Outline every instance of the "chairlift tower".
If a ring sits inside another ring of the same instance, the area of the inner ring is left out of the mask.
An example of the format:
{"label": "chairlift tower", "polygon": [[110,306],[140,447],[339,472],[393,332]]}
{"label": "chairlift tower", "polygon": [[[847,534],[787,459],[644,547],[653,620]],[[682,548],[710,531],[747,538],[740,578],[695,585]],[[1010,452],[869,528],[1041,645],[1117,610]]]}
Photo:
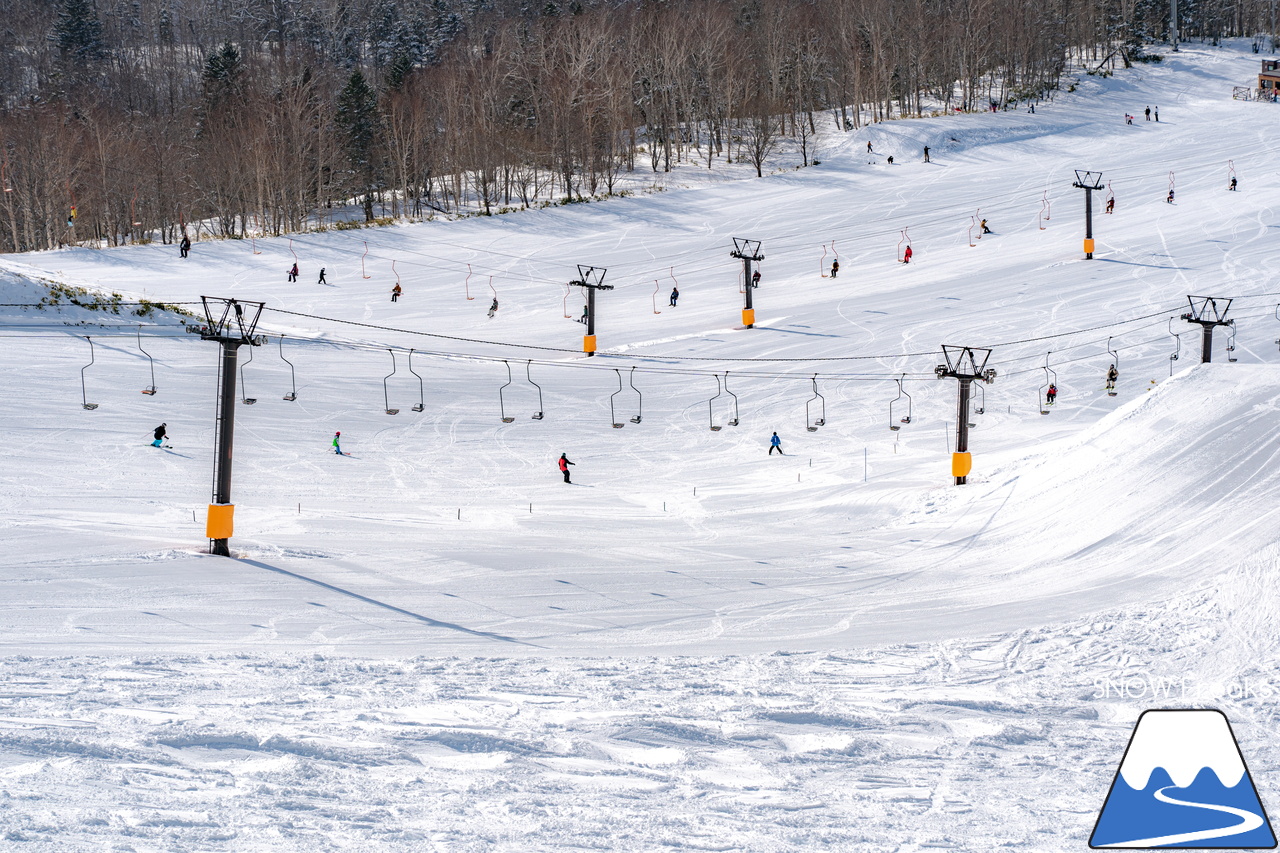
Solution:
{"label": "chairlift tower", "polygon": [[959,381],[957,416],[957,442],[952,461],[952,472],[956,485],[965,485],[972,466],[971,455],[968,450],[969,409],[972,383],[977,379],[991,385],[996,377],[996,370],[985,367],[992,350],[984,348],[942,345],[945,363],[936,366],[935,373],[939,379],[954,378]]}
{"label": "chairlift tower", "polygon": [[730,253],[731,257],[742,259],[744,266],[744,282],[745,302],[742,317],[744,327],[749,329],[754,327],[754,323],[752,263],[764,260],[764,255],[760,253],[760,242],[742,238],[733,238],[735,249]]}
{"label": "chairlift tower", "polygon": [[1102,189],[1102,173],[1082,170],[1075,170],[1076,180],[1073,184],[1074,187],[1085,190],[1085,206],[1086,232],[1083,247],[1087,259],[1092,259],[1095,246],[1092,228],[1092,192]]}
{"label": "chairlift tower", "polygon": [[231,485],[238,348],[244,345],[258,346],[265,342],[265,338],[254,334],[264,303],[224,298],[201,296],[207,325],[187,330],[198,332],[203,340],[218,341],[222,348],[219,375],[220,388],[216,412],[216,448],[212,502],[208,508],[206,530],[211,555],[230,556],[228,541],[233,534],[234,506],[231,502]]}
{"label": "chairlift tower", "polygon": [[588,357],[594,357],[597,347],[595,329],[595,295],[597,290],[612,290],[614,286],[603,284],[607,269],[583,265],[578,265],[579,279],[568,284],[586,289],[587,301],[586,323],[587,329],[584,338],[584,351]]}
{"label": "chairlift tower", "polygon": [[1181,315],[1181,319],[1202,326],[1202,350],[1201,363],[1211,363],[1213,330],[1217,326],[1234,326],[1235,320],[1225,318],[1233,299],[1195,296],[1188,295],[1191,311]]}

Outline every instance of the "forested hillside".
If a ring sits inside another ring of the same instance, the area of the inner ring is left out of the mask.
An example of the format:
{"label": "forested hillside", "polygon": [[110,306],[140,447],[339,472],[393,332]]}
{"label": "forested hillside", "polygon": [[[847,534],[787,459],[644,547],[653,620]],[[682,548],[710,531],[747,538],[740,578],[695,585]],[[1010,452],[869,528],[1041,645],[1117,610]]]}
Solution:
{"label": "forested hillside", "polygon": [[[301,229],[315,213],[359,199],[372,220],[375,198],[394,216],[512,207],[612,193],[621,171],[664,171],[680,160],[711,165],[728,157],[760,169],[783,135],[798,142],[797,166],[809,164],[809,140],[823,121],[842,131],[891,116],[1026,102],[1055,87],[1068,61],[1105,67],[1141,58],[1143,43],[1166,34],[1168,3],[1143,0],[971,0],[962,3],[937,0],[677,0],[669,2],[462,0],[103,0],[6,0],[0,34],[3,164],[0,248],[8,252],[87,242],[170,241],[193,223],[227,237]],[[1183,2],[1182,33],[1206,38],[1258,32],[1270,18],[1263,0]]]}

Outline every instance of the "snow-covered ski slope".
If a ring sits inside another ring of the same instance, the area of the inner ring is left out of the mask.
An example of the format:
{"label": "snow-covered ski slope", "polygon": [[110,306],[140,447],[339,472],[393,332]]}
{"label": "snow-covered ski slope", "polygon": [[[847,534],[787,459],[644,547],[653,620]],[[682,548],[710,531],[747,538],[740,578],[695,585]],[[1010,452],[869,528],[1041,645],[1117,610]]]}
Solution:
{"label": "snow-covered ski slope", "polygon": [[[237,410],[234,561],[200,554],[209,493],[217,347],[169,328],[144,328],[144,347],[155,356],[157,392],[128,325],[113,329],[57,326],[91,312],[6,312],[0,346],[0,641],[11,688],[0,690],[0,832],[32,849],[1066,849],[1084,845],[1133,719],[1145,704],[1097,696],[1094,681],[1133,671],[1220,681],[1267,673],[1278,662],[1267,627],[1275,602],[1278,106],[1229,99],[1256,74],[1257,57],[1242,48],[1187,47],[1164,62],[1081,82],[1036,110],[886,123],[823,140],[822,165],[760,180],[701,182],[695,165],[671,179],[689,185],[666,193],[482,219],[197,245],[185,263],[171,246],[77,249],[4,259],[4,303],[30,300],[35,279],[187,303],[203,294],[266,301],[261,331],[284,335],[298,396],[274,338],[246,366]],[[932,378],[941,343],[994,346],[995,384],[984,388],[969,485],[950,486],[956,383]],[[1216,363],[1197,367],[1200,331],[1177,319],[1188,294],[1234,297],[1238,322],[1229,364],[1226,329],[1215,340]],[[607,267],[598,358],[580,355],[577,263]],[[756,329],[740,329],[739,264],[728,256],[733,236],[764,245]],[[1083,195],[1073,168],[1102,170],[1117,199],[1115,215],[1094,198],[1097,259],[1082,260]],[[1258,696],[1217,700],[1242,733],[1242,747],[1267,736],[1269,714]],[[1270,746],[1250,761],[1264,804],[1275,789]],[[1039,414],[1046,356],[1061,392],[1049,415]],[[1120,357],[1119,395],[1103,391],[1109,344]],[[821,278],[823,244],[842,261],[839,279]],[[152,427],[168,422],[172,448],[148,447]],[[566,486],[554,464],[561,451],[577,463]],[[725,394],[708,406],[728,370],[739,426]],[[969,245],[973,216],[996,232]],[[896,260],[904,227],[916,258]],[[826,425],[807,431],[822,394]],[[787,456],[766,455],[776,429]]]}

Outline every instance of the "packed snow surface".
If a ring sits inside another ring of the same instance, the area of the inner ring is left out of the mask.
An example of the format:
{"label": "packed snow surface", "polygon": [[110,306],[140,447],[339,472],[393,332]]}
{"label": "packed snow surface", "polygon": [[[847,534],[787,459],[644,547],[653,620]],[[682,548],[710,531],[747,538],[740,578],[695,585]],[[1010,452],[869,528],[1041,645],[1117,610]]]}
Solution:
{"label": "packed snow surface", "polygon": [[[0,261],[0,302],[38,302],[54,283],[176,304],[213,296],[262,301],[266,346],[242,349],[234,465],[234,559],[204,554],[219,348],[181,330],[178,315],[3,307],[0,523],[0,835],[6,849],[159,851],[420,850],[1082,850],[1139,712],[1148,707],[1221,707],[1230,718],[1264,804],[1276,802],[1275,696],[1280,413],[1276,302],[1279,106],[1230,100],[1258,71],[1246,49],[1188,46],[1157,64],[1089,78],[1036,110],[891,122],[823,138],[822,165],[747,181],[711,180],[686,163],[659,194],[493,217],[246,241],[198,241],[185,262],[171,245],[38,253]],[[996,382],[975,389],[969,484],[951,485],[957,383],[933,377],[942,344],[991,346]],[[614,290],[598,293],[598,357],[582,357],[577,264],[605,267]],[[1190,294],[1234,299],[1208,365],[1199,365],[1200,329],[1179,319]],[[728,255],[734,236],[762,241],[756,329],[741,329],[740,263]],[[1095,260],[1082,259],[1083,197],[1073,169],[1102,170],[1105,189],[1094,197]],[[1105,370],[1119,359],[1117,396],[1105,393]],[[151,430],[164,421],[171,446],[150,448]],[[1123,124],[1150,103],[1163,121]],[[561,452],[575,462],[568,486],[555,466]],[[297,253],[301,281],[284,281]],[[785,455],[767,454],[776,429]]]}

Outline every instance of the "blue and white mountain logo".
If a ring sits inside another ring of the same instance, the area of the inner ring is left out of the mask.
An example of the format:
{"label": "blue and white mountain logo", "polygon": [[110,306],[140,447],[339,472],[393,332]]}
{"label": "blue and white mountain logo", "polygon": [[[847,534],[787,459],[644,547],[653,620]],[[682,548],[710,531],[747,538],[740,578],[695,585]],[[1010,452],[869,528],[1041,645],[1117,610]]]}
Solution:
{"label": "blue and white mountain logo", "polygon": [[1215,710],[1147,710],[1140,716],[1089,842],[1091,848],[1195,848],[1274,849],[1277,842],[1226,716]]}

